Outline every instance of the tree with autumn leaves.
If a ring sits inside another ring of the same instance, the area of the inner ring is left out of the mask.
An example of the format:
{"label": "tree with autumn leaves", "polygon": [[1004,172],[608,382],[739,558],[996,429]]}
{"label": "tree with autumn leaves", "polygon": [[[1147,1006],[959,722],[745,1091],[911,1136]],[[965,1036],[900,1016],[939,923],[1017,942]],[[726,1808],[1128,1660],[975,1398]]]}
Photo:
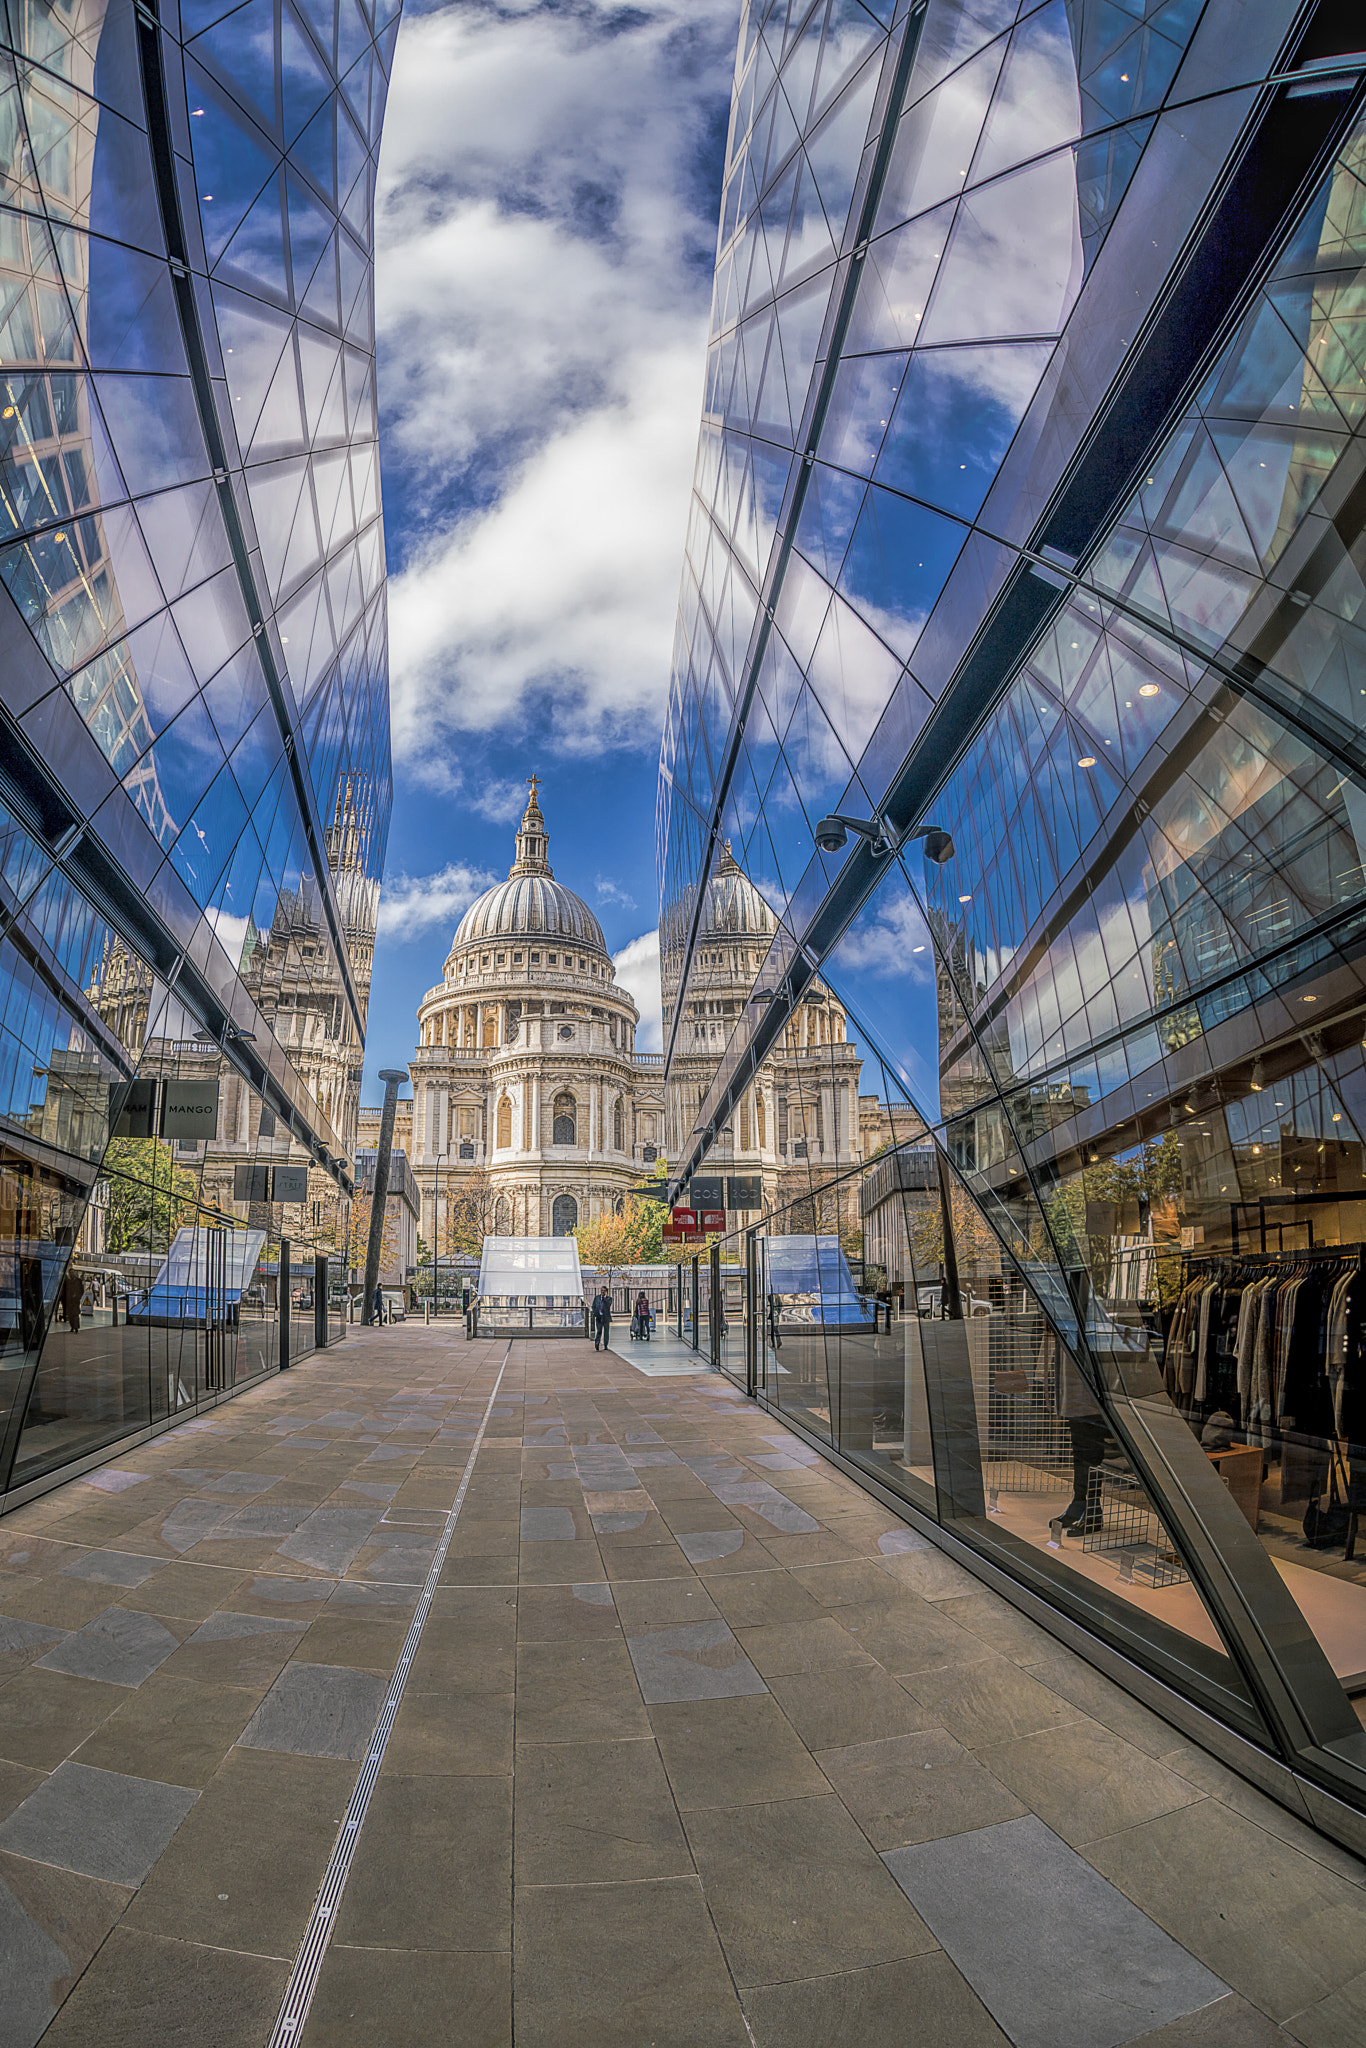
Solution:
{"label": "tree with autumn leaves", "polygon": [[662,1232],[664,1212],[660,1203],[630,1199],[621,1212],[602,1215],[578,1227],[574,1233],[582,1265],[603,1273],[610,1288],[615,1271],[632,1266],[662,1263]]}

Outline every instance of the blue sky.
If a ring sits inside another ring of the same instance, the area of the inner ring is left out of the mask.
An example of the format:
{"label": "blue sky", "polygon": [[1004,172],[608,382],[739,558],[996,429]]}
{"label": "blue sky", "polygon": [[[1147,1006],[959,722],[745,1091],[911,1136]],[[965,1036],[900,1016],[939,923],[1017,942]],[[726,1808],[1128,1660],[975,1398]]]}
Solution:
{"label": "blue sky", "polygon": [[378,1067],[405,1066],[416,1037],[415,1005],[439,976],[455,923],[473,895],[506,873],[529,772],[539,772],[556,875],[590,902],[653,1028],[639,1042],[659,1043],[654,815],[657,764],[700,402],[723,154],[738,23],[737,0],[693,0],[643,9],[567,0],[498,5],[456,0],[404,15],[386,121],[377,222],[376,281],[396,792],[369,1014],[364,1102],[379,1100]]}

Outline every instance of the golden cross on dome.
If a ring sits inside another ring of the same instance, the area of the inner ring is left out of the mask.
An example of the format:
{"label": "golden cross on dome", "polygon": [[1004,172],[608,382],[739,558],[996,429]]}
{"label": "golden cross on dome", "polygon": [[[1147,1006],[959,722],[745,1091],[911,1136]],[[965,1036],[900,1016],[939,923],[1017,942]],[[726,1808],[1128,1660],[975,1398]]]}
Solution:
{"label": "golden cross on dome", "polygon": [[539,780],[538,774],[534,773],[526,779],[531,791],[530,803],[537,804]]}

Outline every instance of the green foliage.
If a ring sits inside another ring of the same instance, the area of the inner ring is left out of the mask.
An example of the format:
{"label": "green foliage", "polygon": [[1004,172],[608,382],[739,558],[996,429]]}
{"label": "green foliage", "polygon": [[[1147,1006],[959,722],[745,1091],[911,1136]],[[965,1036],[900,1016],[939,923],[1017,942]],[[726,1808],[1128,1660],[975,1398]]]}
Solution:
{"label": "green foliage", "polygon": [[106,1150],[102,1170],[109,1182],[110,1194],[107,1223],[107,1247],[111,1253],[142,1251],[163,1253],[179,1225],[193,1218],[198,1192],[195,1176],[176,1164],[170,1144],[156,1138],[114,1138]]}

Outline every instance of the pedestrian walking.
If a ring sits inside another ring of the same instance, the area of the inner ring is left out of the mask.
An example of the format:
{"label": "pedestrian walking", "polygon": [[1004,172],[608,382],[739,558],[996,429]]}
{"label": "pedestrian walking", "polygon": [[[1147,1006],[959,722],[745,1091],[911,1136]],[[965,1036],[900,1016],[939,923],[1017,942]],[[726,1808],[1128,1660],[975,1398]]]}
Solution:
{"label": "pedestrian walking", "polygon": [[635,1306],[631,1332],[633,1339],[642,1339],[647,1342],[650,1338],[653,1316],[646,1292],[642,1289],[639,1294]]}
{"label": "pedestrian walking", "polygon": [[611,1303],[610,1296],[605,1285],[601,1285],[592,1305],[592,1321],[595,1351],[610,1347]]}
{"label": "pedestrian walking", "polygon": [[373,1319],[376,1325],[382,1326],[385,1320],[383,1294],[381,1286],[376,1284],[373,1302]]}

